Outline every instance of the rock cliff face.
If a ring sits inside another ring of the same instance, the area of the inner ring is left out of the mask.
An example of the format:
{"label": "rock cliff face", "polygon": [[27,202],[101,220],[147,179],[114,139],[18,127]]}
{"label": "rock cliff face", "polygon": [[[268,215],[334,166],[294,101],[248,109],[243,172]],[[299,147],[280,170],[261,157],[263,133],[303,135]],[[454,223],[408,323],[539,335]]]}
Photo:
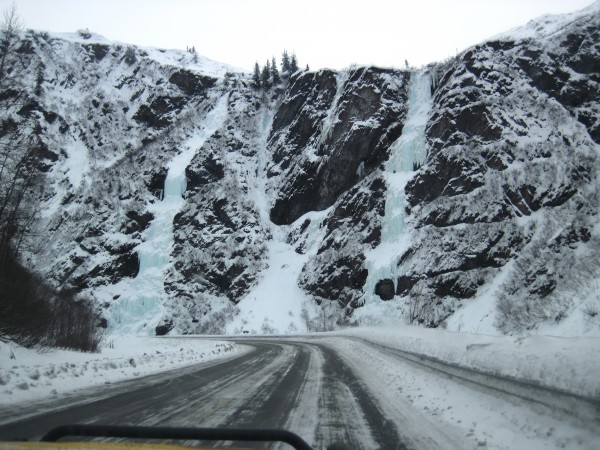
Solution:
{"label": "rock cliff face", "polygon": [[269,139],[269,149],[273,157],[267,173],[276,199],[271,211],[271,218],[275,224],[290,224],[307,212],[325,209],[333,205],[340,196],[377,168],[387,159],[389,147],[401,134],[405,110],[407,73],[373,68],[361,68],[337,75],[329,71],[299,75],[285,92],[285,96],[274,117]]}
{"label": "rock cliff face", "polygon": [[380,222],[384,212],[386,185],[380,177],[382,163],[388,159],[390,145],[400,136],[406,111],[406,100],[408,72],[370,68],[358,68],[336,75],[328,71],[302,74],[292,80],[274,117],[268,141],[268,151],[273,155],[267,171],[267,184],[274,200],[269,214],[274,224],[290,224],[309,211],[331,209],[324,219],[325,235],[316,252],[303,268],[299,281],[301,286],[319,302],[323,300],[334,301],[342,308],[358,306],[366,278],[364,251],[378,245],[380,237]]}
{"label": "rock cliff face", "polygon": [[[511,333],[562,320],[588,306],[598,276],[598,185],[600,137],[600,9],[597,4],[582,12],[564,17],[549,17],[466,50],[455,58],[420,70],[431,80],[432,106],[426,117],[424,163],[406,172],[404,236],[390,262],[395,276],[368,281],[371,255],[381,247],[382,227],[388,226],[389,178],[385,168],[404,129],[409,107],[409,83],[415,72],[361,66],[342,71],[296,72],[268,91],[253,88],[249,76],[208,60],[194,61],[189,53],[125,47],[96,36],[54,35],[29,31],[23,35],[15,69],[24,74],[2,93],[2,102],[19,94],[20,104],[6,109],[1,128],[20,125],[35,134],[40,149],[38,169],[46,179],[40,215],[24,258],[58,287],[95,298],[111,327],[150,332],[222,332],[235,320],[254,330],[237,308],[257,297],[270,269],[288,270],[276,257],[283,248],[290,252],[290,274],[303,296],[303,318],[294,316],[291,329],[318,329],[390,314],[427,325],[463,329],[471,327],[462,311],[487,303],[487,314],[470,314]],[[157,223],[170,217],[164,231],[168,251],[150,253],[148,246],[158,246]],[[165,186],[181,177],[181,194],[167,201]],[[167,202],[182,201],[169,215]],[[141,281],[153,276],[159,288]],[[263,333],[279,328],[263,325]],[[262,311],[266,324],[271,311]]]}
{"label": "rock cliff face", "polygon": [[[540,30],[536,39],[516,39],[512,36],[487,42],[470,49],[454,61],[435,86],[434,107],[427,128],[429,151],[427,162],[407,186],[406,192],[415,232],[415,242],[400,265],[401,271],[397,292],[401,296],[422,283],[430,294],[438,297],[447,312],[441,313],[440,307],[426,319],[434,326],[457,307],[457,299],[476,297],[480,287],[499,274],[509,261],[514,264],[499,294],[501,305],[497,322],[504,331],[522,330],[543,320],[560,318],[572,304],[557,298],[565,295],[561,290],[575,274],[585,272],[585,267],[575,262],[597,252],[597,237],[589,247],[591,233],[598,211],[595,185],[598,172],[598,124],[600,47],[598,41],[598,13],[556,28]],[[431,255],[445,255],[433,265]]]}

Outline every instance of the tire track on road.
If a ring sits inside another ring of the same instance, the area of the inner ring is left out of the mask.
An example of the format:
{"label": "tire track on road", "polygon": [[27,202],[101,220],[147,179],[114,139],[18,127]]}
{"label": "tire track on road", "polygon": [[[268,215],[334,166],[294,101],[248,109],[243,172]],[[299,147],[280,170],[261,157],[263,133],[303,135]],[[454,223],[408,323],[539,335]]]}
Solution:
{"label": "tire track on road", "polygon": [[298,402],[298,398],[301,392],[301,387],[308,373],[310,355],[308,350],[296,345],[283,344],[294,349],[294,355],[289,365],[284,365],[271,375],[267,381],[258,387],[250,398],[233,413],[223,425],[228,427],[249,428],[279,428],[284,426],[290,413]]}
{"label": "tire track on road", "polygon": [[402,442],[395,424],[386,418],[374,399],[345,362],[332,350],[323,346],[317,346],[324,356],[322,393],[319,404],[321,414],[328,418],[323,423],[319,423],[317,429],[317,442],[323,446],[329,445],[336,449],[372,449],[377,448],[390,450],[407,448]]}
{"label": "tire track on road", "polygon": [[[180,422],[187,420],[190,407],[209,398],[219,391],[248,377],[247,371],[258,366],[263,368],[282,351],[275,346],[268,346],[259,351],[251,352],[218,364],[209,365],[203,364],[183,370],[184,375],[178,375],[174,370],[163,376],[152,375],[136,381],[143,387],[135,388],[136,379],[109,386],[107,390],[116,394],[97,399],[98,392],[91,393],[89,401],[71,406],[66,406],[62,409],[48,412],[0,425],[0,440],[20,440],[37,439],[56,426],[74,423],[139,424],[157,423],[165,424],[161,414],[170,417],[169,425],[184,425]],[[174,404],[179,406],[179,415],[170,410]],[[202,425],[197,422],[194,426]],[[196,402],[192,401],[196,395]]]}

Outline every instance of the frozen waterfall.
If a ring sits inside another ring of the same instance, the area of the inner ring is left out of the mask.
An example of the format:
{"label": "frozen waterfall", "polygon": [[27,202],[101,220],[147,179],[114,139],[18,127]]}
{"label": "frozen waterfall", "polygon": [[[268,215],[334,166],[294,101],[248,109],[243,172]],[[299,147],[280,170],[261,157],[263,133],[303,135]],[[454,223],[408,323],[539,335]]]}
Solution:
{"label": "frozen waterfall", "polygon": [[228,93],[220,98],[213,109],[209,112],[190,138],[182,143],[182,151],[168,163],[162,201],[156,202],[147,208],[155,216],[144,235],[144,242],[137,247],[139,262],[139,274],[133,279],[120,282],[121,293],[118,299],[112,302],[110,308],[110,325],[112,329],[124,332],[137,332],[152,334],[161,317],[162,304],[166,297],[164,289],[164,279],[169,266],[170,253],[174,243],[173,234],[173,219],[185,203],[186,178],[185,171],[196,153],[210,136],[222,126],[227,117]]}
{"label": "frozen waterfall", "polygon": [[382,220],[382,229],[381,242],[379,246],[367,254],[366,264],[368,271],[368,277],[363,291],[366,307],[370,303],[382,301],[375,293],[375,287],[378,281],[384,279],[392,279],[395,287],[397,280],[397,258],[408,248],[409,242],[404,232],[405,226],[404,216],[405,206],[405,196],[404,192],[406,184],[413,176],[416,168],[424,163],[426,156],[425,128],[432,105],[430,75],[424,71],[412,72],[408,88],[408,111],[401,137],[392,146],[390,150],[390,157],[386,164],[384,174],[387,186],[387,193],[384,218]]}

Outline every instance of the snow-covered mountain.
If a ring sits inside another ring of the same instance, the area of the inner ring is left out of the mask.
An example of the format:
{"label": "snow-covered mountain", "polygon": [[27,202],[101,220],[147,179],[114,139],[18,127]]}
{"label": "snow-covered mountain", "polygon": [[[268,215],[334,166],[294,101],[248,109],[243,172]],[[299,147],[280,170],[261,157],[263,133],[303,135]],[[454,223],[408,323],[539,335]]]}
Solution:
{"label": "snow-covered mountain", "polygon": [[458,330],[520,332],[548,326],[563,333],[582,333],[600,329],[599,199],[600,103],[600,5],[600,1],[579,13],[545,17],[469,49],[447,61],[413,71],[356,66],[343,71],[299,71],[269,90],[255,88],[248,74],[184,51],[147,49],[113,43],[93,34],[58,35],[32,31],[24,33],[18,49],[18,87],[23,100],[9,112],[13,121],[36,136],[45,186],[35,233],[25,257],[29,265],[46,275],[55,286],[95,299],[110,327],[124,331],[158,333],[286,332],[329,329],[338,325],[398,319]]}

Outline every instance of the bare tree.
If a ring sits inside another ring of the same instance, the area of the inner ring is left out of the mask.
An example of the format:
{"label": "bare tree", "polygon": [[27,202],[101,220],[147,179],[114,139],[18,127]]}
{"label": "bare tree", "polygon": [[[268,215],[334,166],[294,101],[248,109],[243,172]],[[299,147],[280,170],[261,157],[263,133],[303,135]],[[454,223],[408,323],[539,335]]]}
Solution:
{"label": "bare tree", "polygon": [[422,283],[418,283],[410,290],[407,306],[408,307],[407,316],[408,322],[412,324],[416,321],[419,323],[423,323],[430,312],[431,308],[431,303],[427,296],[426,289]]}
{"label": "bare tree", "polygon": [[343,320],[344,311],[333,301],[323,300],[319,305],[316,316],[311,317],[305,304],[302,309],[301,317],[306,327],[308,332],[319,332],[335,330],[338,325],[340,325]]}
{"label": "bare tree", "polygon": [[0,88],[3,88],[4,83],[8,75],[10,75],[10,62],[13,55],[21,33],[23,29],[23,23],[17,12],[16,4],[14,2],[11,6],[3,12],[3,19],[0,25],[0,32],[1,36],[0,45]]}
{"label": "bare tree", "polygon": [[32,221],[30,211],[27,207],[35,186],[36,174],[32,141],[32,133],[25,131],[20,117],[16,116],[12,110],[16,105],[19,95],[14,85],[14,81],[17,75],[13,59],[22,29],[22,24],[14,4],[5,11],[0,26],[0,164],[0,268],[15,257],[14,252],[18,250],[24,239],[25,233]]}
{"label": "bare tree", "polygon": [[36,216],[36,203],[40,196],[39,190],[43,187],[42,176],[37,167],[35,128],[30,117],[23,117],[16,113],[22,99],[27,97],[23,88],[19,84],[19,71],[16,56],[23,26],[14,4],[3,12],[3,18],[0,24],[0,269],[17,259],[17,255],[27,237]]}
{"label": "bare tree", "polygon": [[30,240],[44,186],[44,174],[40,171],[37,153],[40,143],[38,136],[39,127],[34,116],[19,113],[21,104],[29,102],[36,93],[33,86],[24,86],[20,78],[21,72],[17,50],[21,39],[22,23],[13,4],[4,14],[0,26],[0,293],[0,338],[12,340],[28,346],[59,346],[95,352],[102,336],[96,325],[100,320],[91,301],[77,298],[70,292],[60,293],[39,275],[25,268],[21,263],[24,244]]}

